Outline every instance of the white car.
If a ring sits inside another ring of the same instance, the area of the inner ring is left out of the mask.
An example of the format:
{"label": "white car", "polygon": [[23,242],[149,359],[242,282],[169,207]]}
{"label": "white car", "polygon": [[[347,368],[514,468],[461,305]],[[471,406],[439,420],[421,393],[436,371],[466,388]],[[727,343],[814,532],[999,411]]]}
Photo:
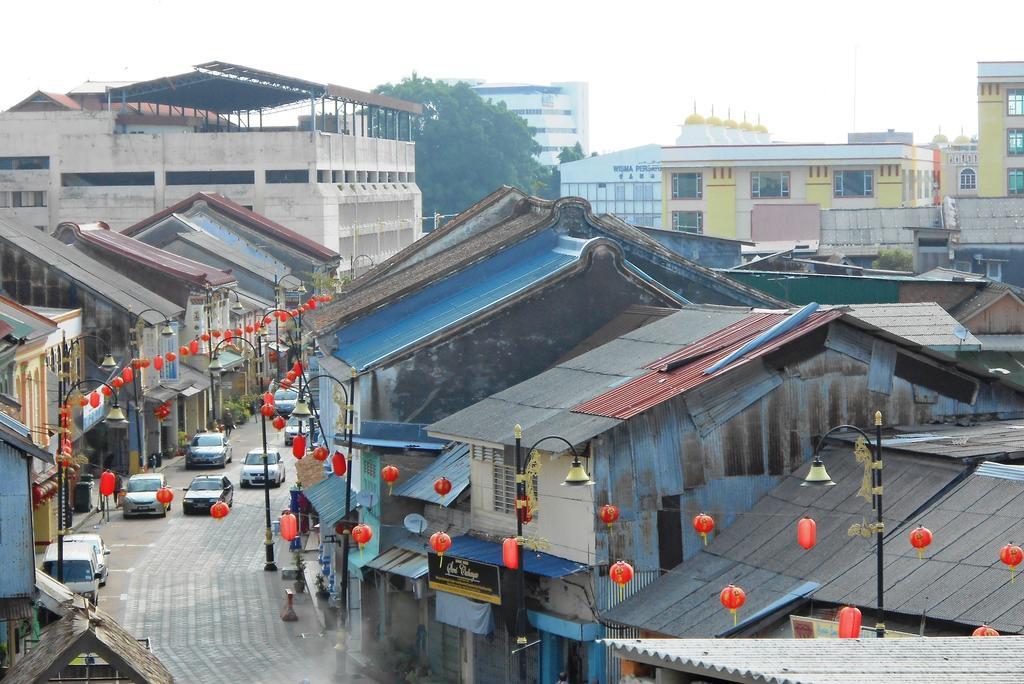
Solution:
{"label": "white car", "polygon": [[77,533],[64,536],[64,543],[83,543],[91,545],[95,551],[98,567],[99,580],[100,586],[105,586],[108,574],[108,569],[106,561],[106,556],[110,554],[110,550],[105,545],[100,535],[93,533]]}
{"label": "white car", "polygon": [[100,576],[96,554],[91,545],[85,544],[64,544],[62,552],[59,552],[59,542],[53,542],[46,548],[42,570],[57,580],[61,573],[58,567],[58,556],[62,553],[63,575],[63,582],[70,590],[83,595],[95,604],[98,599],[98,591],[100,583]]}
{"label": "white car", "polygon": [[[240,484],[242,488],[253,486],[261,486],[265,485],[264,456],[262,448],[249,450],[244,460],[240,477]],[[278,487],[286,481],[286,466],[278,451],[267,451],[267,473],[269,477],[269,481],[274,487]]]}
{"label": "white car", "polygon": [[155,499],[158,490],[166,485],[165,477],[162,473],[148,474],[134,474],[129,478],[122,506],[123,517],[128,518],[134,515],[157,515],[165,517],[170,505],[166,506]]}
{"label": "white car", "polygon": [[307,444],[317,442],[319,438],[319,433],[316,429],[316,425],[310,419],[300,420],[294,417],[290,417],[287,422],[284,432],[284,441],[286,446],[292,445],[295,437],[299,434],[300,424],[301,423],[302,433],[307,437]]}

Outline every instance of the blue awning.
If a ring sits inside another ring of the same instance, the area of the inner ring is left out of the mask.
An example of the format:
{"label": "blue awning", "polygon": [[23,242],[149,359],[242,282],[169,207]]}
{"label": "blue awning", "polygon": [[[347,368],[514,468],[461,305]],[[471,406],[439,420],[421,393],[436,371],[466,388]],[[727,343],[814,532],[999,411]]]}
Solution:
{"label": "blue awning", "polygon": [[[436,442],[410,442],[398,440],[393,440],[369,438],[356,434],[352,439],[354,446],[358,448],[401,449],[408,449],[432,451],[440,451],[444,449],[445,444]],[[344,444],[347,444],[347,440],[343,436],[340,441]],[[336,445],[338,442],[338,437],[336,437]]]}
{"label": "blue awning", "polygon": [[[564,558],[541,552],[524,549],[523,558],[523,568],[526,572],[547,577],[561,577],[587,570],[587,566]],[[493,565],[502,565],[502,548],[500,544],[479,539],[466,535],[453,538],[449,555],[470,560],[474,560]]]}
{"label": "blue awning", "polygon": [[395,574],[414,579],[424,576],[428,571],[428,559],[425,553],[415,552],[395,545],[364,565],[365,567]]}
{"label": "blue awning", "polygon": [[433,462],[422,471],[399,484],[394,490],[394,495],[412,498],[431,503],[439,503],[439,497],[433,487],[435,481],[443,475],[452,483],[452,490],[445,498],[443,506],[447,507],[454,504],[462,492],[468,488],[470,482],[469,471],[469,445],[464,443],[454,443],[435,458]]}
{"label": "blue awning", "polygon": [[[332,476],[327,477],[316,484],[302,490],[302,492],[309,501],[320,517],[321,529],[331,527],[345,516],[346,486],[346,477]],[[356,492],[352,491],[350,511],[357,509]]]}

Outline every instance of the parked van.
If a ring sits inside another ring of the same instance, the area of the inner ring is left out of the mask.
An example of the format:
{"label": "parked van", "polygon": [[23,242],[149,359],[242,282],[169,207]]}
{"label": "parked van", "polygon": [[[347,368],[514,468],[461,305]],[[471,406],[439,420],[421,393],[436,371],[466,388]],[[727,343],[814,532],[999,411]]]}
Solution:
{"label": "parked van", "polygon": [[[69,589],[90,599],[93,603],[97,603],[100,578],[100,570],[94,547],[90,544],[78,543],[63,543],[63,567],[64,583]],[[43,571],[54,578],[58,578],[58,542],[53,542],[47,548],[42,567]]]}

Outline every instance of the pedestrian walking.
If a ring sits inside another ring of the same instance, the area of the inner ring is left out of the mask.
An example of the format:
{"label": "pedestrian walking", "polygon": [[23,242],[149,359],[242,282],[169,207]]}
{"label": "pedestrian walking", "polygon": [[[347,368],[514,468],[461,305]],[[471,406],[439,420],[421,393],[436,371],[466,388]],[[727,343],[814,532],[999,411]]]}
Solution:
{"label": "pedestrian walking", "polygon": [[567,672],[563,671],[559,673],[559,675],[556,684],[568,684],[569,682]]}
{"label": "pedestrian walking", "polygon": [[230,408],[225,408],[222,417],[222,423],[224,428],[225,436],[229,439],[235,426],[234,422],[234,418]]}

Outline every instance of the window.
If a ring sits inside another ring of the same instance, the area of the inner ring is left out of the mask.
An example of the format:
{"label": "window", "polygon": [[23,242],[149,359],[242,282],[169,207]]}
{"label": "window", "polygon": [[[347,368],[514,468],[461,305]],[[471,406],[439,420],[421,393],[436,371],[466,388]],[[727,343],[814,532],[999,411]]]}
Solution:
{"label": "window", "polygon": [[493,510],[497,512],[510,513],[515,511],[515,467],[495,463],[493,467]]}
{"label": "window", "polygon": [[1008,103],[1007,114],[1010,116],[1024,116],[1024,90],[1018,89],[1011,89],[1007,91],[1008,99]]}
{"label": "window", "polygon": [[254,171],[184,171],[172,172],[168,171],[166,175],[166,185],[221,185],[254,184]]}
{"label": "window", "polygon": [[843,171],[835,171],[834,178],[834,196],[838,198],[847,197],[873,197],[873,171],[865,170],[857,170]]}
{"label": "window", "polygon": [[1008,195],[1024,195],[1024,169],[1012,169],[1008,171]]}
{"label": "window", "polygon": [[961,170],[959,177],[959,186],[960,190],[973,190],[977,188],[977,183],[976,172],[970,168],[966,168]]}
{"label": "window", "polygon": [[41,170],[49,168],[49,157],[41,156],[43,157],[0,157],[0,170]]}
{"label": "window", "polygon": [[621,183],[616,183],[614,186],[614,199],[620,202],[625,201],[625,184]]}
{"label": "window", "polygon": [[1020,155],[1024,154],[1024,129],[1016,128],[1007,129],[1007,151],[1008,155]]}
{"label": "window", "polygon": [[697,173],[673,173],[671,176],[672,199],[702,199],[702,173]]}
{"label": "window", "polygon": [[754,198],[787,198],[790,196],[789,181],[789,172],[758,172],[751,174],[751,196]]}
{"label": "window", "polygon": [[702,233],[703,225],[702,217],[704,212],[698,211],[672,211],[672,228],[678,231],[698,233]]}
{"label": "window", "polygon": [[307,169],[299,169],[295,170],[267,170],[265,173],[265,182],[268,184],[281,183],[307,183],[309,180],[309,173]]}
{"label": "window", "polygon": [[153,186],[155,182],[155,174],[151,172],[101,172],[99,173],[70,173],[62,174],[61,181],[63,187],[83,187],[140,186]]}
{"label": "window", "polygon": [[990,261],[986,263],[986,277],[992,280],[1000,282],[1002,278],[1001,267],[1001,262],[995,261]]}
{"label": "window", "polygon": [[[46,191],[13,191],[11,194],[11,207],[46,207]],[[0,202],[0,206],[4,205]]]}

